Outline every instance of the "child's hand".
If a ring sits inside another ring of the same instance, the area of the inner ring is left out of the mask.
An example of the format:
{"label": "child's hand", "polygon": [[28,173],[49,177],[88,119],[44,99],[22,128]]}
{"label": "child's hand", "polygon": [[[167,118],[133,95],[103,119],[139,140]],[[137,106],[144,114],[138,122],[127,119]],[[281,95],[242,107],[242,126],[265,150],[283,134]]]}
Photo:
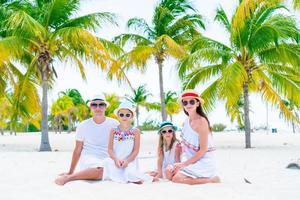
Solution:
{"label": "child's hand", "polygon": [[123,167],[122,166],[122,162],[120,160],[116,159],[114,161],[116,166],[119,168]]}
{"label": "child's hand", "polygon": [[128,165],[128,161],[126,160],[122,160],[121,162],[121,166],[122,168],[126,168]]}
{"label": "child's hand", "polygon": [[187,166],[185,165],[187,164],[181,163],[175,163],[174,166],[174,174],[175,174],[181,169]]}

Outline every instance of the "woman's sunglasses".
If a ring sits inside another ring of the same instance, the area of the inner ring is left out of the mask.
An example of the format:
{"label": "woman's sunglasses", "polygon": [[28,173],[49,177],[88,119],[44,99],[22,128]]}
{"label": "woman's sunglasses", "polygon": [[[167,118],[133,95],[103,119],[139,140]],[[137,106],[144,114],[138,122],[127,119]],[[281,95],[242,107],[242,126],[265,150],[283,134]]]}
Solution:
{"label": "woman's sunglasses", "polygon": [[164,134],[169,133],[173,133],[173,130],[171,129],[167,130],[162,130],[161,133]]}
{"label": "woman's sunglasses", "polygon": [[130,118],[131,116],[131,114],[129,113],[125,114],[123,113],[119,113],[119,117],[124,118],[122,117]]}
{"label": "woman's sunglasses", "polygon": [[95,103],[92,103],[89,105],[93,108],[100,107],[98,108],[103,108],[107,106],[105,103],[98,103],[100,104]]}
{"label": "woman's sunglasses", "polygon": [[182,105],[185,106],[189,105],[187,104],[194,105],[196,104],[196,100],[194,99],[190,99],[192,100],[186,101],[187,100],[182,101]]}

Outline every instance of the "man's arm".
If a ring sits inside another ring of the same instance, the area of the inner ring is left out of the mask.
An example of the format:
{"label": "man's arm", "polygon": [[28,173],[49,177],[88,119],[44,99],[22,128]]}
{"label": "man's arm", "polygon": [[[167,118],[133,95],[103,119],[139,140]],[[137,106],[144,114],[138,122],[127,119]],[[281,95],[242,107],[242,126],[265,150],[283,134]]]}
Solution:
{"label": "man's arm", "polygon": [[83,142],[81,141],[76,140],[76,145],[73,151],[72,159],[70,168],[68,174],[73,174],[74,171],[80,157],[83,146]]}

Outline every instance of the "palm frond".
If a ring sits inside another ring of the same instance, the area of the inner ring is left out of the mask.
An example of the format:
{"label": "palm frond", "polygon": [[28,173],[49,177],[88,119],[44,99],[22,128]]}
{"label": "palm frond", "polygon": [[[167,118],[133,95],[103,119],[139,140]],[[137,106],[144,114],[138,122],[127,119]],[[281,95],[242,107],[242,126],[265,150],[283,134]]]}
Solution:
{"label": "palm frond", "polygon": [[265,100],[269,102],[275,106],[279,107],[279,108],[282,112],[286,120],[290,121],[294,121],[300,123],[300,122],[299,118],[296,117],[293,112],[292,112],[285,106],[284,102],[281,98],[272,88],[268,81],[262,81],[261,84],[261,90],[262,96]]}
{"label": "palm frond", "polygon": [[68,49],[72,49],[74,55],[75,55],[81,58],[85,58],[88,61],[92,61],[100,66],[101,66],[102,69],[106,69],[107,65],[107,63],[110,59],[109,53],[108,53],[106,49],[100,41],[94,36],[90,33],[81,28],[75,27],[66,27],[54,32],[52,37],[53,39],[58,38],[59,38],[63,45]]}
{"label": "palm frond", "polygon": [[49,2],[44,2],[42,6],[48,7],[47,8],[47,13],[45,13],[44,21],[43,23],[45,27],[49,27],[55,28],[59,26],[68,20],[75,12],[75,11],[79,9],[80,1],[78,0],[52,0]]}
{"label": "palm frond", "polygon": [[183,47],[178,44],[171,38],[167,35],[162,35],[162,36],[158,38],[155,44],[156,48],[159,49],[164,49],[167,54],[172,56],[176,58],[180,58],[183,57],[184,53],[185,53]]}
{"label": "palm frond", "polygon": [[296,44],[279,44],[281,45],[271,47],[267,49],[262,50],[259,52],[257,54],[262,63],[275,63],[290,64],[295,67],[298,68],[299,68],[300,64],[300,45]]}
{"label": "palm frond", "polygon": [[186,88],[194,88],[198,84],[204,83],[212,78],[213,78],[220,74],[222,70],[226,66],[222,65],[211,65],[209,66],[201,67],[197,67],[192,71],[185,77],[184,78],[185,82],[183,84],[185,89]]}
{"label": "palm frond", "polygon": [[133,29],[137,31],[141,31],[142,33],[148,35],[146,36],[150,37],[154,36],[155,33],[154,32],[148,24],[145,19],[141,18],[133,18],[129,19],[127,23],[127,27],[130,29]]}
{"label": "palm frond", "polygon": [[220,79],[219,77],[217,80],[216,80],[212,83],[202,92],[201,97],[204,101],[203,105],[203,109],[208,113],[214,109],[214,106],[218,98],[219,90],[218,86]]}
{"label": "palm frond", "polygon": [[114,43],[118,44],[119,45],[122,47],[124,47],[127,43],[135,45],[150,45],[152,42],[146,38],[142,36],[135,34],[122,34],[118,36],[117,36],[113,39]]}
{"label": "palm frond", "polygon": [[115,14],[114,14],[107,12],[103,12],[99,13],[93,13],[86,15],[82,16],[69,20],[61,25],[56,29],[58,29],[66,27],[79,27],[87,30],[91,30],[96,31],[96,28],[101,28],[103,24],[107,24],[107,23],[115,25],[117,25],[116,18]]}
{"label": "palm frond", "polygon": [[45,28],[37,21],[29,15],[24,11],[15,11],[7,20],[6,26],[9,33],[15,36],[18,36],[22,38],[29,38],[27,39],[35,38],[40,40],[41,42],[44,39],[46,32]]}
{"label": "palm frond", "polygon": [[216,12],[216,17],[215,15],[214,21],[217,21],[223,25],[228,32],[230,31],[231,27],[231,25],[227,16],[223,8],[221,7],[219,7]]}

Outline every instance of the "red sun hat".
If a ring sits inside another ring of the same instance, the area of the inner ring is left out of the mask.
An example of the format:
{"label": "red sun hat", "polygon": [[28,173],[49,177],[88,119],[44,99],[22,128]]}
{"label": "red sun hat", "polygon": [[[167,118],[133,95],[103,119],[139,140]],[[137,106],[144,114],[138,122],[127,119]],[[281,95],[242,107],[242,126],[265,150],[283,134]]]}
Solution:
{"label": "red sun hat", "polygon": [[204,102],[204,101],[200,96],[198,92],[194,90],[186,90],[182,92],[178,99],[178,100],[181,104],[182,100],[183,100],[187,98],[194,98],[199,100],[202,105]]}

